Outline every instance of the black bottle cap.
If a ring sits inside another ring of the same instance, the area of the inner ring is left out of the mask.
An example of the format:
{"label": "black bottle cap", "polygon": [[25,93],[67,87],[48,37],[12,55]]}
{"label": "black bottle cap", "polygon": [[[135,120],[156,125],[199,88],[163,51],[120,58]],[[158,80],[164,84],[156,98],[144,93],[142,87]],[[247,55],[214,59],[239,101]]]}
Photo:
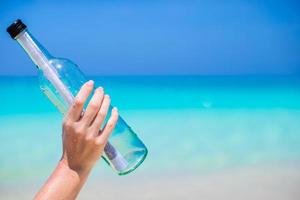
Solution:
{"label": "black bottle cap", "polygon": [[6,29],[7,31],[14,40],[16,36],[28,27],[19,19],[18,19],[14,22]]}

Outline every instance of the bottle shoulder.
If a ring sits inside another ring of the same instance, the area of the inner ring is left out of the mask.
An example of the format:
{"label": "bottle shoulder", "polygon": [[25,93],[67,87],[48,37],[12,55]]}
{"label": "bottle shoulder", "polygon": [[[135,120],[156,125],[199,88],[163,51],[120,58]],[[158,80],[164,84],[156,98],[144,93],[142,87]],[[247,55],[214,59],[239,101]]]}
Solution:
{"label": "bottle shoulder", "polygon": [[68,77],[73,78],[80,79],[78,80],[84,79],[84,75],[80,69],[77,64],[70,60],[65,58],[53,58],[49,59],[49,62],[54,69],[55,69],[59,76],[63,77],[70,76]]}
{"label": "bottle shoulder", "polygon": [[78,68],[77,64],[75,64],[72,60],[65,58],[61,58],[53,57],[49,59],[49,63],[54,67],[58,69],[60,69],[64,67],[65,69],[65,67],[69,67]]}

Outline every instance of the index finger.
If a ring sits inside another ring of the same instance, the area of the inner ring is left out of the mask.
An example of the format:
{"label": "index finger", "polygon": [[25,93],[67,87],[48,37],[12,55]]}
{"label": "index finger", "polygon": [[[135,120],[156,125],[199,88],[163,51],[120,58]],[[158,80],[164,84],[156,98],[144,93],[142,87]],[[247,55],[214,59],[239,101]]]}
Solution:
{"label": "index finger", "polygon": [[83,84],[83,85],[80,90],[77,94],[75,98],[73,103],[69,109],[67,113],[66,118],[72,121],[77,121],[80,119],[82,111],[83,111],[83,107],[86,101],[91,93],[93,89],[94,82],[91,80]]}

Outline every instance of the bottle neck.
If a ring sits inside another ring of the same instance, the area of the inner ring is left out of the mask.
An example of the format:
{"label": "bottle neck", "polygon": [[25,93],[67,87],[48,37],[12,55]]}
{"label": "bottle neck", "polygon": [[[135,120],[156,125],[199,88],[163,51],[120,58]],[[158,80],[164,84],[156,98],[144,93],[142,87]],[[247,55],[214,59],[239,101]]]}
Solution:
{"label": "bottle neck", "polygon": [[19,34],[16,38],[17,41],[22,47],[26,52],[37,67],[42,70],[47,66],[48,66],[49,60],[52,57],[46,49],[26,30],[25,30]]}
{"label": "bottle neck", "polygon": [[23,32],[19,33],[15,39],[17,40],[17,41],[23,48],[38,68],[43,71],[43,75],[54,86],[58,92],[62,97],[69,105],[72,104],[74,98],[72,94],[60,79],[55,69],[49,61],[52,57],[47,51],[47,50],[38,43],[26,29]]}

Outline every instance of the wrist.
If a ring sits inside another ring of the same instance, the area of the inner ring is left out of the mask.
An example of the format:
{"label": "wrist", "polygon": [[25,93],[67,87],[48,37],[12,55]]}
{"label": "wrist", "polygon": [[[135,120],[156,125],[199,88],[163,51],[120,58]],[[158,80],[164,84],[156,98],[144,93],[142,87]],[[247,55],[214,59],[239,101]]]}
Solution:
{"label": "wrist", "polygon": [[85,179],[89,174],[91,170],[91,167],[75,166],[70,165],[67,158],[63,157],[60,161],[58,165],[60,165],[58,166],[64,170],[70,171],[69,172],[69,173],[80,178],[81,179]]}
{"label": "wrist", "polygon": [[61,159],[58,164],[56,168],[47,181],[35,197],[34,199],[75,199],[78,193],[87,179],[89,172],[88,170],[83,170],[77,171],[70,168],[67,161],[65,159]]}

